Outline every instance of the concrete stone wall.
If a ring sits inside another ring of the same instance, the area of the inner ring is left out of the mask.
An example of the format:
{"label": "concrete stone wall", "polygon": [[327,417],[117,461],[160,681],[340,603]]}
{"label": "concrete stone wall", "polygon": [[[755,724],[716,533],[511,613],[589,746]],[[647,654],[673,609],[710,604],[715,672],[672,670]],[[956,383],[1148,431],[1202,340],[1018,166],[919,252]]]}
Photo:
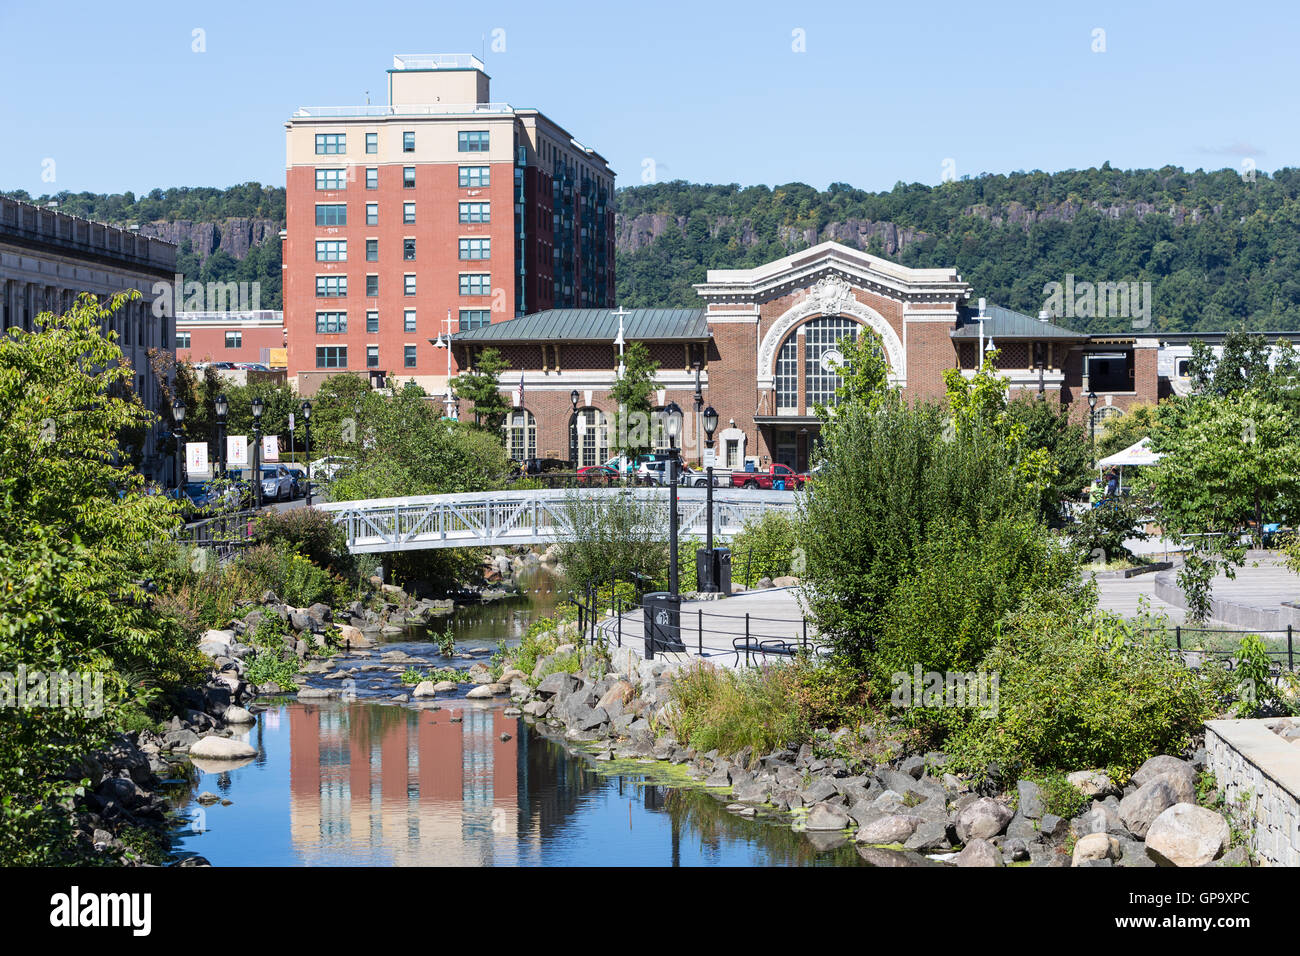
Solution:
{"label": "concrete stone wall", "polygon": [[1300,867],[1300,747],[1275,733],[1273,726],[1287,719],[1276,719],[1211,721],[1206,724],[1207,765],[1225,794],[1234,819],[1251,827],[1251,847],[1263,865]]}

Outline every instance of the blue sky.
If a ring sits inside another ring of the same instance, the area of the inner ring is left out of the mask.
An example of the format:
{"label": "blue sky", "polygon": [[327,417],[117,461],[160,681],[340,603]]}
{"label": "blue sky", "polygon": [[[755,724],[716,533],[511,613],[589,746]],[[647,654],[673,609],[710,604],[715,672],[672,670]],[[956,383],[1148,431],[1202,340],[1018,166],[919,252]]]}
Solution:
{"label": "blue sky", "polygon": [[[612,162],[620,187],[640,183],[649,158],[657,179],[752,184],[845,182],[867,189],[889,189],[896,181],[939,183],[947,166],[957,175],[1095,166],[1237,168],[1248,158],[1262,171],[1300,164],[1295,98],[1300,12],[1287,3],[951,3],[587,2],[434,3],[316,0],[312,2],[76,2],[0,0],[0,130],[0,189],[123,191],[182,185],[283,184],[284,121],[296,107],[385,101],[385,72],[394,53],[482,52],[491,78],[493,99],[539,108]],[[193,52],[193,30],[203,30],[206,52]],[[1104,52],[1094,52],[1096,29],[1104,30]]]}

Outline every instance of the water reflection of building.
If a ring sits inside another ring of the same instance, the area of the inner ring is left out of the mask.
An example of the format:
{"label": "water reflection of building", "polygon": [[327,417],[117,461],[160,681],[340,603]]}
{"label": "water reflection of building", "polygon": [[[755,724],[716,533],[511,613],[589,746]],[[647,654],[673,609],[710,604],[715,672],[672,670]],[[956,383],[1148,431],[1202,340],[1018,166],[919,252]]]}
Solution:
{"label": "water reflection of building", "polygon": [[393,707],[293,707],[288,710],[291,735],[290,800],[291,840],[305,864],[378,862],[396,865],[485,865],[518,863],[520,810],[518,792],[520,753],[518,719],[504,717],[500,708],[467,708],[460,712],[464,722],[452,723],[448,711],[414,711]]}

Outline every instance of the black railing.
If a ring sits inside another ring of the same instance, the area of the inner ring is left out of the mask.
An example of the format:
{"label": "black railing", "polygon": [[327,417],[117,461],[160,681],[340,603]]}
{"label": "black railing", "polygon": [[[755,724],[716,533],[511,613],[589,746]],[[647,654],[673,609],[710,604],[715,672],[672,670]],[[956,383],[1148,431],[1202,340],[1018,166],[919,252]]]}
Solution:
{"label": "black railing", "polygon": [[227,513],[200,520],[183,526],[178,533],[177,540],[192,547],[215,551],[220,559],[225,559],[241,548],[249,546],[254,542],[256,534],[256,520],[260,513],[252,510]]}
{"label": "black railing", "polygon": [[1275,636],[1278,643],[1285,641],[1285,647],[1269,647],[1265,641],[1265,653],[1271,660],[1276,659],[1277,668],[1292,671],[1297,669],[1295,633],[1295,626],[1289,625],[1283,629],[1249,629],[1217,628],[1198,626],[1175,625],[1171,628],[1141,628],[1144,639],[1162,635],[1171,652],[1186,660],[1187,655],[1196,654],[1224,662],[1230,670],[1236,665],[1238,648],[1206,647],[1204,639],[1198,639],[1198,635],[1228,635],[1227,641],[1238,641],[1249,635],[1259,636],[1262,641],[1271,635]]}

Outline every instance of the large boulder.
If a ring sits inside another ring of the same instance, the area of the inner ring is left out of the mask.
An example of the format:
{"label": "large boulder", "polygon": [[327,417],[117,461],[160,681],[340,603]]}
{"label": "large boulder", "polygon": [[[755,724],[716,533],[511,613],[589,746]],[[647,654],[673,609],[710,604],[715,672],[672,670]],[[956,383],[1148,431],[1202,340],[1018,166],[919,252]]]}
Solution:
{"label": "large boulder", "polygon": [[190,747],[189,754],[191,758],[199,758],[211,760],[237,760],[255,756],[257,752],[256,748],[245,742],[217,736],[209,736],[201,738]]}
{"label": "large boulder", "polygon": [[1103,832],[1094,832],[1081,837],[1076,843],[1072,859],[1072,866],[1080,866],[1091,861],[1108,860],[1118,860],[1122,854],[1121,844],[1118,839]]}
{"label": "large boulder", "polygon": [[249,724],[257,722],[255,716],[244,707],[235,705],[228,708],[223,715],[224,721],[229,724]]}
{"label": "large boulder", "polygon": [[1093,797],[1103,797],[1118,793],[1118,789],[1106,774],[1099,770],[1082,770],[1067,774],[1066,781],[1086,796]]}
{"label": "large boulder", "polygon": [[1226,849],[1230,840],[1230,830],[1228,824],[1220,814],[1193,804],[1181,802],[1164,810],[1151,824],[1146,835],[1146,852],[1160,865],[1184,867],[1202,866],[1213,861]]}
{"label": "large boulder", "polygon": [[425,680],[418,683],[411,694],[411,698],[417,698],[434,697],[437,693],[434,682]]}
{"label": "large boulder", "polygon": [[1155,819],[1167,809],[1179,802],[1174,791],[1164,779],[1157,778],[1141,786],[1121,800],[1119,806],[1119,815],[1125,826],[1136,836],[1144,838]]}
{"label": "large boulder", "polygon": [[493,685],[488,684],[477,686],[470,690],[466,695],[468,699],[490,699],[495,696],[493,689]]}
{"label": "large boulder", "polygon": [[579,679],[572,674],[560,671],[551,674],[541,680],[536,689],[539,695],[545,697],[559,696],[564,697],[574,692],[580,685]]}
{"label": "large boulder", "polygon": [[905,843],[913,834],[922,821],[919,817],[903,814],[889,814],[869,822],[860,827],[856,835],[856,842],[881,845]]}
{"label": "large boulder", "polygon": [[1002,833],[1013,817],[1013,812],[1004,804],[992,798],[979,798],[966,806],[958,815],[956,822],[957,837],[964,843],[977,839],[989,839]]}
{"label": "large boulder", "polygon": [[1000,867],[1004,865],[1001,853],[992,843],[982,839],[977,839],[970,841],[953,860],[954,864],[959,867]]}
{"label": "large boulder", "polygon": [[1031,820],[1040,820],[1045,812],[1045,801],[1038,784],[1028,780],[1021,780],[1017,782],[1018,804],[1018,811],[1022,816]]}
{"label": "large boulder", "polygon": [[615,703],[621,706],[628,702],[634,694],[634,687],[627,680],[617,680],[609,687],[599,699],[597,706],[610,711]]}
{"label": "large boulder", "polygon": [[850,826],[851,822],[849,817],[842,807],[836,806],[822,802],[812,806],[808,815],[806,826],[807,830],[841,830]]}
{"label": "large boulder", "polygon": [[1147,760],[1133,776],[1132,781],[1140,787],[1157,779],[1164,780],[1174,792],[1178,803],[1196,804],[1196,784],[1198,777],[1198,771],[1191,763],[1166,755],[1160,755]]}

